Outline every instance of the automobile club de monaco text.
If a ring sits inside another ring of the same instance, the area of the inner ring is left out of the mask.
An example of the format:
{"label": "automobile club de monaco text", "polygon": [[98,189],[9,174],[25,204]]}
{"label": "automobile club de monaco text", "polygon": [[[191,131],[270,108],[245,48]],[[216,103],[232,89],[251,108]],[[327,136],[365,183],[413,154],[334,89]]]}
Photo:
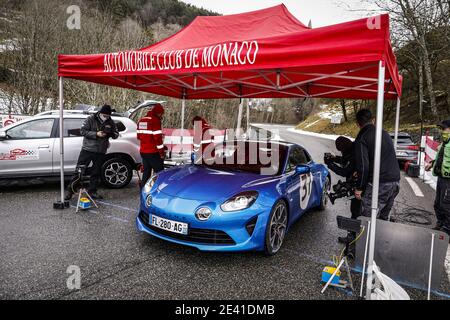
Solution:
{"label": "automobile club de monaco text", "polygon": [[104,72],[108,73],[117,72],[168,70],[207,68],[253,64],[256,62],[259,47],[257,41],[244,41],[240,42],[229,42],[207,47],[154,52],[152,51],[124,51],[104,54]]}

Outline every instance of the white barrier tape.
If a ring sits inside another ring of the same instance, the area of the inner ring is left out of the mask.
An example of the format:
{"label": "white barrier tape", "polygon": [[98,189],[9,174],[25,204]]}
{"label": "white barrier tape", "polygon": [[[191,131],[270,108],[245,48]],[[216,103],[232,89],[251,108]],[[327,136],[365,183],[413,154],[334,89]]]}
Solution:
{"label": "white barrier tape", "polygon": [[146,134],[153,135],[162,134],[162,131],[160,130],[155,131],[147,130],[137,130],[137,133],[140,134]]}
{"label": "white barrier tape", "polygon": [[[164,138],[164,143],[167,144],[181,144],[181,136],[170,136],[166,135]],[[212,142],[216,143],[224,141],[225,137],[226,136],[215,136],[214,139],[210,140],[207,140],[208,144],[210,142]],[[193,144],[193,136],[183,136],[183,144]],[[206,140],[205,142],[202,143],[206,143]]]}

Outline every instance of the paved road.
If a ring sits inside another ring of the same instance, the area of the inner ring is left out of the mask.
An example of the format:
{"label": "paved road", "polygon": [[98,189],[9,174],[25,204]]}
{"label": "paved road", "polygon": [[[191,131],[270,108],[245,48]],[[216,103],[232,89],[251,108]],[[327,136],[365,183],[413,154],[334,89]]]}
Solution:
{"label": "paved road", "polygon": [[[344,234],[336,228],[336,215],[348,212],[348,204],[342,201],[322,212],[309,212],[291,229],[281,252],[273,257],[266,257],[258,253],[241,253],[237,254],[205,253],[189,248],[169,243],[137,232],[134,224],[138,203],[138,190],[136,178],[125,190],[102,190],[106,199],[100,203],[101,208],[76,214],[74,209],[59,211],[52,210],[52,203],[58,196],[58,184],[0,190],[0,299],[357,299],[349,292],[332,289],[321,295],[320,275],[324,266],[329,264],[333,254],[337,254],[340,248],[336,241],[337,236]],[[311,152],[314,159],[320,160],[323,153],[333,148],[329,140],[302,136],[286,131],[286,127],[279,127],[283,139],[301,143]],[[69,290],[65,284],[69,275],[67,269],[71,264],[81,268],[81,290]],[[406,191],[399,196],[410,203],[416,201],[431,210],[431,190],[423,199],[417,200]],[[445,294],[450,294],[449,284],[445,276],[439,291]],[[407,289],[413,298],[425,298],[426,294],[421,291]],[[407,190],[408,186],[402,181],[402,190]],[[359,281],[359,276],[355,275],[354,281]],[[432,298],[443,298],[441,294]]]}

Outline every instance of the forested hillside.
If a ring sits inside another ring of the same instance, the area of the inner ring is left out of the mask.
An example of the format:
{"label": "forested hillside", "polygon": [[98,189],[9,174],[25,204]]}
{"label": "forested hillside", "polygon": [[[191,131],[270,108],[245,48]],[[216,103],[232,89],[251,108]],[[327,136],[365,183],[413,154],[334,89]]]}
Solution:
{"label": "forested hillside", "polygon": [[[2,7],[6,9],[0,13],[0,106],[0,112],[18,112],[26,114],[35,114],[45,109],[56,108],[58,95],[57,76],[57,55],[61,53],[70,54],[84,54],[136,49],[150,45],[171,35],[189,23],[198,15],[218,15],[215,13],[175,0],[10,0],[0,0]],[[77,103],[98,105],[110,102],[118,111],[124,111],[139,102],[146,99],[167,100],[167,113],[164,121],[166,126],[176,127],[180,125],[180,101],[143,93],[137,91],[108,87],[68,79],[65,83],[65,99],[67,108]],[[214,125],[222,128],[235,126],[237,121],[237,100],[223,100],[221,101],[194,101],[188,103],[186,122],[188,128],[191,116],[199,114],[206,117]],[[295,123],[298,115],[303,114],[305,109],[297,107],[303,104],[303,100],[272,100],[253,102],[251,120]],[[79,30],[69,30],[66,25],[69,15],[66,9],[71,5],[79,6],[81,13],[81,25]],[[278,107],[269,108],[274,102]]]}

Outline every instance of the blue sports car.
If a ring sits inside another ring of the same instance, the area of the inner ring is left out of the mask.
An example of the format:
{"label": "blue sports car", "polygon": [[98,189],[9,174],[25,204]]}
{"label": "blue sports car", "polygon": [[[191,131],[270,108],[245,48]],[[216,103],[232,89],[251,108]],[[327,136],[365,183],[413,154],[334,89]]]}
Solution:
{"label": "blue sports car", "polygon": [[161,172],[149,179],[141,193],[139,214],[136,221],[138,230],[145,232],[162,239],[208,251],[238,251],[257,250],[272,255],[279,251],[289,227],[309,209],[316,208],[323,210],[327,203],[327,193],[330,187],[330,177],[328,169],[323,165],[314,162],[307,151],[301,146],[287,142],[235,141],[216,145],[210,157],[198,159],[191,164],[172,168]]}

